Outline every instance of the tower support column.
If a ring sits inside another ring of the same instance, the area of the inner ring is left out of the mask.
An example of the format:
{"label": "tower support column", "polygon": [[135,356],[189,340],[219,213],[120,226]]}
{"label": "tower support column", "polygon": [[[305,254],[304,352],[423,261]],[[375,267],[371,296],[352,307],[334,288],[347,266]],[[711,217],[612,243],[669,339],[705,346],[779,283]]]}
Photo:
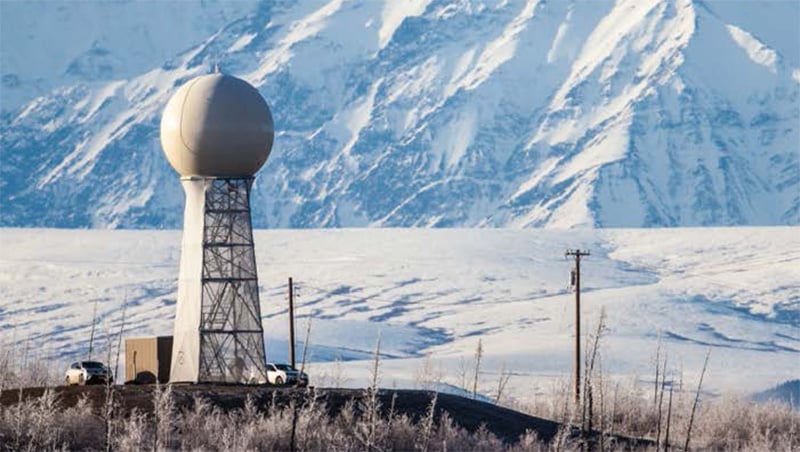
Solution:
{"label": "tower support column", "polygon": [[265,355],[249,200],[252,177],[238,178],[182,177],[181,181],[186,195],[182,249],[171,373],[171,382],[218,382],[239,383],[249,381],[266,381]]}

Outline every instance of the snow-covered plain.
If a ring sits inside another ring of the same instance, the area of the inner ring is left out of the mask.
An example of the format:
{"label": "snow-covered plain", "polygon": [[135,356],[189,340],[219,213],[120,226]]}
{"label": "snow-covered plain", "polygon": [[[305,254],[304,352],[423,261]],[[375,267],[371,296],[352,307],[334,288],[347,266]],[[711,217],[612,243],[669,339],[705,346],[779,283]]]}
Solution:
{"label": "snow-covered plain", "polygon": [[[573,295],[566,289],[571,262],[564,258],[564,249],[578,247],[592,250],[582,267],[584,332],[593,331],[602,308],[607,314],[607,329],[601,349],[603,369],[611,376],[652,380],[654,357],[660,340],[675,379],[682,372],[685,381],[695,381],[708,348],[712,352],[705,387],[714,392],[752,392],[800,376],[800,227],[759,228],[573,230],[423,229],[258,230],[255,234],[268,360],[283,361],[287,355],[287,278],[293,276],[298,286],[298,340],[304,339],[307,322],[312,319],[309,355],[311,373],[318,384],[365,385],[376,340],[381,334],[382,386],[417,387],[427,378],[458,386],[462,367],[470,363],[479,337],[485,349],[481,390],[491,394],[503,367],[513,372],[508,393],[522,399],[551,389],[555,381],[570,378],[573,340]],[[0,343],[63,363],[86,353],[96,300],[101,344],[107,331],[117,332],[123,300],[128,300],[126,336],[171,334],[180,250],[180,231],[1,229],[0,240]]]}

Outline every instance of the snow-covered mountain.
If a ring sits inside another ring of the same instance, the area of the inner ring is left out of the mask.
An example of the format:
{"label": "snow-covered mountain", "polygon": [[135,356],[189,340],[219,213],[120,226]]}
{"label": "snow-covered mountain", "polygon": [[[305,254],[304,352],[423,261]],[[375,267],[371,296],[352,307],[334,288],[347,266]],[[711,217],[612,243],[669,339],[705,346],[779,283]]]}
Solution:
{"label": "snow-covered mountain", "polygon": [[181,223],[183,197],[177,177],[163,158],[158,141],[158,120],[168,98],[182,81],[218,68],[256,84],[272,107],[277,133],[273,154],[257,179],[253,199],[257,227],[401,226],[607,226],[767,225],[800,223],[800,2],[784,1],[621,0],[617,1],[307,0],[254,4],[239,2],[77,2],[71,3],[1,2],[1,10],[0,225],[79,227],[178,227]]}

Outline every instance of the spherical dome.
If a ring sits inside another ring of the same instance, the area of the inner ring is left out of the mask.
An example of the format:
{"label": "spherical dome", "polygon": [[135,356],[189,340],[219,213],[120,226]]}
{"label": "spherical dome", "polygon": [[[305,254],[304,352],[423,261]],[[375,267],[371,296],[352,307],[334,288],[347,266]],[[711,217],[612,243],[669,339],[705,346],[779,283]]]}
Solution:
{"label": "spherical dome", "polygon": [[255,88],[243,80],[223,74],[211,74],[197,77],[182,85],[168,102],[161,119],[161,145],[171,166],[182,176],[239,177],[246,177],[254,175],[268,158],[272,146],[274,133],[272,116],[266,102]]}

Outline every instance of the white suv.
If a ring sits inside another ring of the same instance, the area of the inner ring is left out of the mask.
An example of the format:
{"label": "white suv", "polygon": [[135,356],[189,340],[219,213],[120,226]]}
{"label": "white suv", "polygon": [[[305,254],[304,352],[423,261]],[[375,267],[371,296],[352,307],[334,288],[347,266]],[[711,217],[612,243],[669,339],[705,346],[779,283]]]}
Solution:
{"label": "white suv", "polygon": [[72,363],[65,373],[65,379],[66,385],[82,385],[87,384],[113,382],[113,373],[102,363],[94,361],[81,361]]}
{"label": "white suv", "polygon": [[287,364],[279,364],[267,363],[266,365],[268,382],[275,385],[292,384],[296,384],[300,386],[307,386],[309,381],[308,376],[305,372],[301,372]]}

